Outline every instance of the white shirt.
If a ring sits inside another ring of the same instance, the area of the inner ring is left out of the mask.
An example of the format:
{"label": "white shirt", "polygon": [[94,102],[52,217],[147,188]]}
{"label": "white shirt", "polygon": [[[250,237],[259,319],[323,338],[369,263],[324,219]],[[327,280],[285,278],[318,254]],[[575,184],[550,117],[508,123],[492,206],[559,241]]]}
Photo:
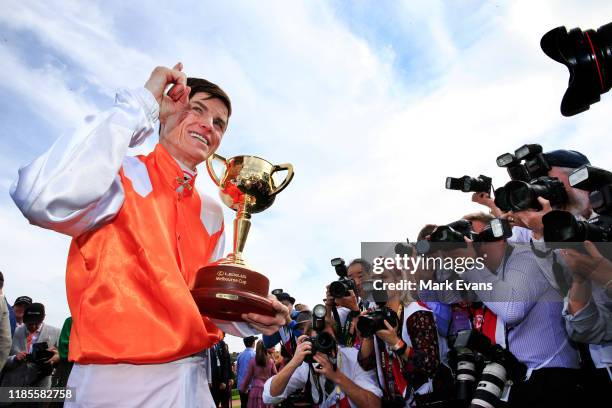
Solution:
{"label": "white shirt", "polygon": [[[378,397],[382,397],[382,391],[377,384],[376,375],[374,370],[364,371],[357,362],[358,350],[353,348],[340,347],[338,353],[338,361],[337,365],[339,370],[358,386],[372,393]],[[301,389],[305,386],[309,376],[309,365],[304,362],[292,375],[286,387],[280,395],[273,397],[270,393],[271,382],[274,377],[269,378],[264,385],[263,395],[263,400],[265,404],[278,404],[294,392]],[[326,395],[323,402],[318,406],[321,408],[333,407],[346,396],[339,387],[336,386],[330,395]],[[313,381],[312,386],[312,397],[315,402],[319,399],[317,387]],[[325,393],[325,377],[319,376],[320,389]],[[350,406],[354,408],[357,406],[348,398]]]}

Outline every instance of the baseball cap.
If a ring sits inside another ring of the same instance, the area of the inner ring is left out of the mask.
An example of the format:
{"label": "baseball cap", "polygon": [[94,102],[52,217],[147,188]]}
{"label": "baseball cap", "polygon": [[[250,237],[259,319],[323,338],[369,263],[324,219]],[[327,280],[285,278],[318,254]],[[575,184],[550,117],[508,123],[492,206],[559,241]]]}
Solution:
{"label": "baseball cap", "polygon": [[277,296],[278,301],[281,302],[285,300],[290,302],[292,305],[295,304],[295,298],[291,297],[288,293],[284,292],[278,295]]}
{"label": "baseball cap", "polygon": [[549,165],[553,166],[571,168],[578,168],[584,165],[590,164],[588,158],[583,154],[577,151],[571,150],[555,150],[550,152],[544,153],[544,156]]}
{"label": "baseball cap", "polygon": [[33,303],[25,309],[23,318],[23,322],[27,324],[32,323],[40,323],[44,320],[45,312],[44,305],[40,303]]}
{"label": "baseball cap", "polygon": [[33,303],[31,298],[28,296],[20,296],[15,300],[14,305],[24,304],[26,305],[30,305]]}

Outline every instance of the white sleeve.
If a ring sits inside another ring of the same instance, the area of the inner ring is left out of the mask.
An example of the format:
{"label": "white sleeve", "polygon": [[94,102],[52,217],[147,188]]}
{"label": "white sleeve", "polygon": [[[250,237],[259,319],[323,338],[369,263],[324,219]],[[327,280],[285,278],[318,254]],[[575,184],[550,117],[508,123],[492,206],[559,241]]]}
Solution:
{"label": "white sleeve", "polygon": [[279,404],[295,391],[304,387],[308,378],[308,373],[309,369],[307,363],[302,363],[301,367],[298,367],[290,378],[287,385],[281,394],[277,396],[271,396],[270,391],[271,383],[275,376],[270,377],[265,383],[262,395],[264,404],[273,405]]}
{"label": "white sleeve", "polygon": [[[370,370],[366,371],[361,368],[357,361],[357,357],[358,351],[346,350],[342,350],[347,353],[347,357],[351,360],[352,366],[352,373],[345,373],[356,385],[363,389],[372,393],[380,399],[383,395],[382,389],[378,386],[378,381],[375,370]],[[354,354],[351,357],[348,353]]]}
{"label": "white sleeve", "polygon": [[86,121],[87,123],[73,134],[60,137],[44,154],[20,169],[18,177],[11,187],[10,195],[23,214],[32,224],[73,236],[77,236],[113,218],[120,209],[124,199],[124,193],[118,174],[128,149],[141,143],[152,133],[159,114],[159,106],[151,93],[144,88],[130,91],[124,90],[117,93],[114,107]]}

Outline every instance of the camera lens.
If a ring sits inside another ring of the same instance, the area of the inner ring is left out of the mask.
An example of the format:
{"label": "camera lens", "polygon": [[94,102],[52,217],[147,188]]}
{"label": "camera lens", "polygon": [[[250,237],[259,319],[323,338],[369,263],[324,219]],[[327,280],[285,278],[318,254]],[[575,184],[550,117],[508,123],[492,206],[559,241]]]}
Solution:
{"label": "camera lens", "polygon": [[322,332],[317,335],[315,343],[316,345],[316,349],[322,353],[330,355],[332,351],[336,346],[336,342],[332,335],[326,332]]}
{"label": "camera lens", "polygon": [[600,27],[598,30],[588,30],[584,32],[579,28],[572,29],[568,32],[565,26],[558,27],[550,31],[543,36],[540,43],[541,47],[545,54],[554,60],[565,65],[570,73],[569,84],[561,104],[561,113],[565,116],[571,116],[589,109],[590,105],[600,100],[600,95],[608,91],[612,85],[612,23]]}
{"label": "camera lens", "polygon": [[367,315],[358,317],[357,328],[363,337],[370,337],[375,333],[376,329],[376,322],[372,316]]}
{"label": "camera lens", "polygon": [[489,363],[484,369],[473,398],[471,404],[472,407],[493,407],[493,408],[497,407],[506,382],[506,370],[502,365],[495,363]]}
{"label": "camera lens", "polygon": [[534,199],[537,203],[537,200],[534,196],[530,185],[523,181],[513,180],[506,184],[505,188],[507,195],[508,204],[513,211],[521,211],[530,208],[534,208]]}
{"label": "camera lens", "polygon": [[340,298],[345,297],[349,295],[349,290],[347,286],[344,282],[339,281],[335,281],[330,284],[329,289],[330,295],[335,298]]}

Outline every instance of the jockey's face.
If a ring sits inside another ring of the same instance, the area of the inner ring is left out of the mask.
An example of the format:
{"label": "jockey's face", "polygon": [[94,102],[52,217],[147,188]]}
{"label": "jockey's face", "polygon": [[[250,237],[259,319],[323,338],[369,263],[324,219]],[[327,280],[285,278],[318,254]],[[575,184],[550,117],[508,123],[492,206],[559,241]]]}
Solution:
{"label": "jockey's face", "polygon": [[160,134],[160,142],[174,158],[193,169],[208,158],[218,147],[228,124],[228,109],[220,99],[212,98],[205,92],[199,92],[191,97],[188,108],[169,116],[162,127]]}

